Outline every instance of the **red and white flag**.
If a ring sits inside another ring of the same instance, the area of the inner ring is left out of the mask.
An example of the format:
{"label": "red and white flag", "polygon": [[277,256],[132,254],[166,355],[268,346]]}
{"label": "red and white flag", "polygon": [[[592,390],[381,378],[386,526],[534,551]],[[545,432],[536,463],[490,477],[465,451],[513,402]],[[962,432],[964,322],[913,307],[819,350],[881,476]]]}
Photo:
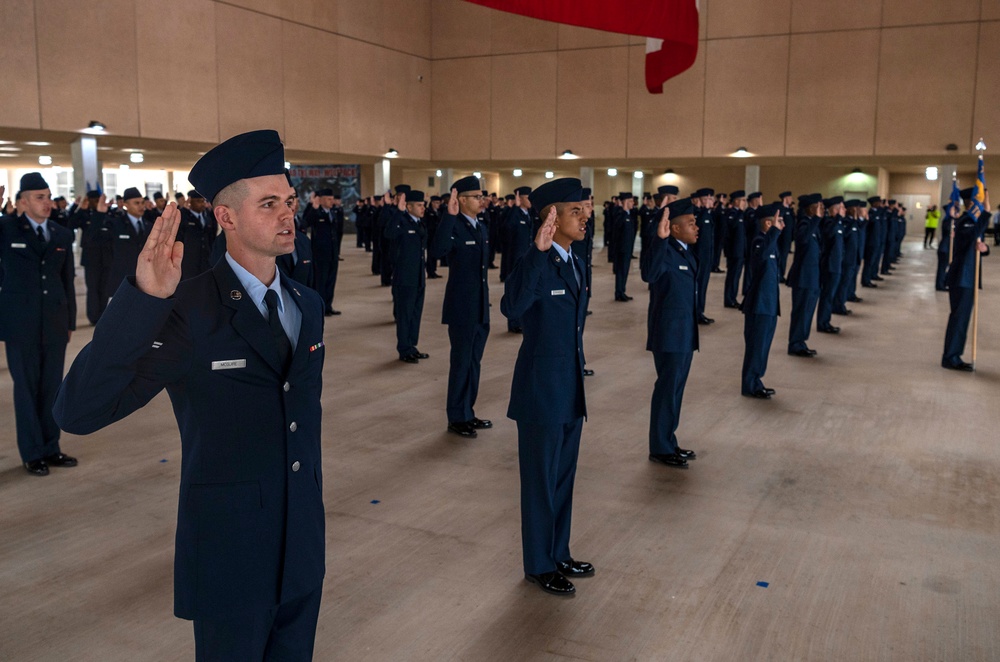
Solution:
{"label": "red and white flag", "polygon": [[483,6],[543,20],[612,32],[647,37],[646,72],[646,87],[650,93],[662,93],[664,82],[688,69],[696,59],[698,47],[699,17],[697,0],[466,0]]}

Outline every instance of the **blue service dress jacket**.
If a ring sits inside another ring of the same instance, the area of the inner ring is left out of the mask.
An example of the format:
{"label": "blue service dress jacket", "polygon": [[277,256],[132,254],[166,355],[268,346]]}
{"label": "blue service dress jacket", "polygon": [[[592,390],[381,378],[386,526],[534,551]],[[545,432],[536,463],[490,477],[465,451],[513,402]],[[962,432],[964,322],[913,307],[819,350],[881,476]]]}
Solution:
{"label": "blue service dress jacket", "polygon": [[110,285],[112,289],[117,288],[126,277],[135,275],[138,258],[143,248],[152,225],[145,220],[145,215],[140,221],[141,233],[137,233],[135,228],[129,216],[127,214],[110,217],[105,221],[111,235],[112,255],[110,274]]}
{"label": "blue service dress jacket", "polygon": [[793,264],[789,272],[788,280],[793,288],[820,290],[820,237],[819,226],[821,219],[817,217],[805,217],[798,220],[795,230],[795,250]]}
{"label": "blue service dress jacket", "polygon": [[15,343],[50,344],[68,343],[69,331],[76,329],[77,310],[74,281],[73,232],[55,223],[47,223],[50,236],[49,241],[42,243],[25,215],[16,217],[10,216],[0,218],[0,341]]}
{"label": "blue service dress jacket", "polygon": [[162,299],[143,294],[130,278],[118,289],[89,343],[76,358],[58,394],[53,414],[62,429],[75,434],[89,434],[122,419],[144,406],[165,387],[169,395],[180,431],[182,458],[174,563],[175,615],[188,619],[204,619],[227,615],[250,615],[307,594],[321,585],[325,570],[325,521],[322,493],[320,392],[325,351],[323,343],[323,303],[314,291],[283,277],[281,283],[301,310],[301,328],[287,374],[279,364],[279,352],[267,322],[240,282],[225,258],[210,271],[180,284],[172,298]]}
{"label": "blue service dress jacket", "polygon": [[[649,284],[650,298],[647,321],[648,333],[646,350],[656,352],[692,352],[699,349],[697,317],[697,284],[698,262],[690,249],[685,249],[672,236],[665,240],[653,234],[649,258],[642,272],[642,279]],[[705,268],[711,268],[707,262]]]}
{"label": "blue service dress jacket", "polygon": [[520,422],[541,423],[569,423],[586,416],[583,376],[584,360],[582,331],[587,307],[585,266],[577,260],[579,286],[572,266],[553,248],[543,252],[533,244],[516,265],[505,281],[505,293],[501,301],[501,311],[506,317],[519,320],[523,330],[522,342],[515,365],[507,417]]}
{"label": "blue service dress jacket", "polygon": [[402,287],[424,288],[426,281],[426,251],[428,231],[424,223],[416,220],[407,212],[401,212],[397,209],[387,225],[384,236],[391,241],[393,262],[394,266],[392,284],[394,288]]}
{"label": "blue service dress jacket", "polygon": [[743,301],[743,314],[767,315],[776,317],[780,315],[780,306],[779,283],[780,279],[779,258],[780,249],[779,244],[782,232],[776,227],[771,227],[766,234],[758,233],[751,245],[749,257],[750,277],[748,290]]}
{"label": "blue service dress jacket", "polygon": [[447,257],[449,272],[443,303],[442,324],[453,325],[489,324],[489,298],[487,276],[489,259],[488,230],[484,223],[479,222],[476,227],[463,215],[454,216],[444,212],[430,251],[433,258]]}
{"label": "blue service dress jacket", "polygon": [[844,242],[844,230],[843,217],[836,217],[825,217],[821,223],[822,248],[820,262],[820,269],[822,274],[842,274],[845,247]]}
{"label": "blue service dress jacket", "polygon": [[[982,213],[978,221],[967,212],[955,220],[954,241],[954,247],[952,253],[952,261],[947,274],[946,283],[949,288],[962,288],[975,289],[976,244],[983,236],[989,224],[990,217],[988,213]],[[985,255],[989,254],[988,247]]]}

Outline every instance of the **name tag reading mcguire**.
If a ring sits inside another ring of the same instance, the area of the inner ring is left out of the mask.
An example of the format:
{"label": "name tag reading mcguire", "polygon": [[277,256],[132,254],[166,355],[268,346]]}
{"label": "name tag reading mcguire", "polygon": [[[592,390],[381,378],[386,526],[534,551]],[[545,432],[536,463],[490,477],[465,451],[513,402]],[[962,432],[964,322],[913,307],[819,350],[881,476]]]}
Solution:
{"label": "name tag reading mcguire", "polygon": [[559,290],[552,290],[550,295],[552,296],[556,296],[565,295],[566,291],[567,290],[561,289]]}
{"label": "name tag reading mcguire", "polygon": [[234,359],[230,360],[213,361],[211,365],[212,371],[244,368],[246,367],[246,359]]}
{"label": "name tag reading mcguire", "polygon": [[679,269],[682,270],[689,270],[689,268],[687,266],[683,265],[679,265]]}

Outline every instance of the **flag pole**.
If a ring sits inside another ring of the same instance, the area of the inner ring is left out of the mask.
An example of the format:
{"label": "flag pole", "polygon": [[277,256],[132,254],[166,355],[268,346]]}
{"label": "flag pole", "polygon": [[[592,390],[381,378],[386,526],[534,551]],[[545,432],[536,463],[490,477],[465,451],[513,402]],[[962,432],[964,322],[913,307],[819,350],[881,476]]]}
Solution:
{"label": "flag pole", "polygon": [[[956,218],[951,218],[950,229],[949,251],[948,254],[948,265],[950,268],[953,258],[953,253],[955,229],[955,224]],[[957,173],[953,173],[953,190],[957,185]],[[949,205],[949,215],[952,213]]]}
{"label": "flag pole", "polygon": [[[972,348],[971,361],[974,371],[976,368],[978,337],[978,332],[980,289],[981,254],[978,247],[980,239],[978,233],[975,237],[974,249],[975,253],[974,301],[972,325]],[[982,137],[976,147],[979,151],[979,158],[982,166],[981,170],[985,178],[985,172],[984,153],[986,147]],[[980,210],[980,215],[987,214],[984,200],[984,205]]]}

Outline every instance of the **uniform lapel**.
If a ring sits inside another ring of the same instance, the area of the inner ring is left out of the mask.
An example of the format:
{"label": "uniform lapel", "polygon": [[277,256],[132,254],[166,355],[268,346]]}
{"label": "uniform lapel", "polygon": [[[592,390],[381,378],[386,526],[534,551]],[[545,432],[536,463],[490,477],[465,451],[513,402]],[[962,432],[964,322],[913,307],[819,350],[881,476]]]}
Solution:
{"label": "uniform lapel", "polygon": [[289,371],[291,373],[298,369],[303,361],[307,360],[309,352],[309,347],[307,339],[313,339],[320,338],[322,334],[313,328],[317,325],[317,317],[308,313],[302,306],[302,296],[301,291],[297,285],[293,285],[288,278],[282,278],[281,283],[283,288],[287,290],[301,313],[301,323],[295,351],[293,355]]}
{"label": "uniform lapel", "polygon": [[234,311],[231,323],[233,327],[267,363],[279,375],[284,374],[279,359],[278,350],[267,323],[263,316],[241,284],[226,259],[221,259],[213,269],[219,290],[220,301]]}
{"label": "uniform lapel", "polygon": [[550,258],[553,262],[559,275],[567,285],[574,296],[579,296],[579,287],[577,284],[576,279],[573,273],[573,267],[565,260],[561,257],[555,249],[550,249]]}

